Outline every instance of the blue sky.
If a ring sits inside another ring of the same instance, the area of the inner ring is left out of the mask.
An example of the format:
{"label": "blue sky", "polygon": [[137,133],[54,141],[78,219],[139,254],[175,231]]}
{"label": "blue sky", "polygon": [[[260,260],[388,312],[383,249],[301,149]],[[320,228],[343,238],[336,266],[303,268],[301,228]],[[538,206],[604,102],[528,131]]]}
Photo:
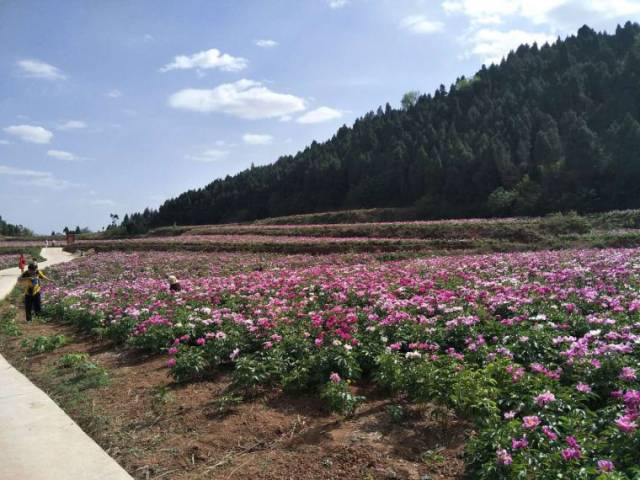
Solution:
{"label": "blue sky", "polygon": [[98,229],[108,224],[111,211],[120,214],[157,206],[166,198],[251,166],[274,162],[282,154],[293,154],[314,140],[325,141],[341,126],[387,102],[395,107],[406,90],[434,91],[441,83],[449,86],[458,76],[473,74],[482,64],[497,61],[520,43],[542,42],[571,34],[585,23],[598,30],[613,31],[617,23],[640,20],[640,0],[188,0],[176,1],[117,0],[0,0],[0,216],[13,223],[20,223],[43,233],[77,225]]}

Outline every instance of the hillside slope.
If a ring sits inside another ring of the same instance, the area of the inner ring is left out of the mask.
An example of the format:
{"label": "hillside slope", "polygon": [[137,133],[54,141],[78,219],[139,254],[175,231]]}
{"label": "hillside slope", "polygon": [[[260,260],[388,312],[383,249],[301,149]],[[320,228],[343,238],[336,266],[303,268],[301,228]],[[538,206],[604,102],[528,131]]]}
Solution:
{"label": "hillside slope", "polygon": [[210,224],[347,208],[415,206],[422,218],[443,218],[456,216],[529,215],[574,209],[583,212],[640,207],[640,25],[628,23],[611,35],[597,33],[585,25],[575,35],[545,46],[521,46],[497,66],[483,67],[472,79],[461,78],[447,91],[443,85],[432,95],[422,95],[412,107],[400,110],[387,106],[358,119],[351,128],[343,125],[327,143],[314,143],[294,156],[282,157],[272,165],[250,168],[232,177],[216,180],[202,189],[188,191],[164,203],[158,210],[126,216],[122,226],[131,234],[153,227],[176,224]]}

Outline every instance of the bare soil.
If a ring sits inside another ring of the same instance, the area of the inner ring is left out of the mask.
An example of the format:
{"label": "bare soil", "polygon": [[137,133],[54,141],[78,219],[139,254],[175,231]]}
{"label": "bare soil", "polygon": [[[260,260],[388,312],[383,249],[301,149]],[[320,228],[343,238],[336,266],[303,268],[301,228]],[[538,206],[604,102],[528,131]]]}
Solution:
{"label": "bare soil", "polygon": [[[470,426],[447,411],[431,406],[409,406],[400,398],[391,399],[367,385],[356,387],[369,398],[351,418],[330,414],[320,400],[312,395],[292,396],[273,391],[225,407],[221,400],[229,397],[230,375],[224,372],[206,381],[176,385],[168,375],[165,357],[147,357],[129,349],[117,349],[64,325],[37,322],[27,325],[21,311],[17,319],[23,334],[17,338],[0,334],[0,351],[7,359],[56,400],[64,410],[136,479],[190,479],[372,479],[443,480],[462,478],[464,471],[462,456],[466,438],[473,433]],[[108,386],[82,392],[81,397],[62,394],[60,387],[62,381],[54,366],[61,355],[74,352],[86,352],[92,361],[106,368],[111,380]],[[26,338],[62,333],[70,338],[70,343],[52,352],[29,357],[20,343]],[[401,421],[393,421],[386,407],[400,404],[409,412]]]}

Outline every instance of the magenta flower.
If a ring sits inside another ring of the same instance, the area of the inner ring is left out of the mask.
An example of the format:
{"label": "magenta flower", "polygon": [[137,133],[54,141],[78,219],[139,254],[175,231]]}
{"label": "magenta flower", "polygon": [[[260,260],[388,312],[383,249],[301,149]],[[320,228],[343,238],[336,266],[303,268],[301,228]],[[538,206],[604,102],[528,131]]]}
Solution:
{"label": "magenta flower", "polygon": [[612,461],[608,460],[598,460],[597,464],[600,471],[605,472],[610,472],[614,471],[614,464]]}
{"label": "magenta flower", "polygon": [[169,355],[173,355],[177,354],[178,350],[176,347],[172,347],[168,349],[168,353]]}
{"label": "magenta flower", "polygon": [[567,436],[566,439],[566,443],[571,447],[576,449],[580,449],[580,445],[578,444],[577,439],[573,436]]}
{"label": "magenta flower", "polygon": [[624,415],[616,420],[616,424],[619,429],[626,433],[633,433],[637,429],[637,425],[634,420],[636,420],[630,415]]}
{"label": "magenta flower", "polygon": [[329,378],[332,383],[339,383],[341,380],[341,378],[339,374],[335,372],[334,372],[330,374]]}
{"label": "magenta flower", "polygon": [[576,385],[576,389],[578,392],[585,393],[591,393],[592,389],[591,388],[588,384],[580,382]]}
{"label": "magenta flower", "polygon": [[170,368],[174,367],[176,364],[176,359],[174,358],[170,358],[167,362],[167,367]]}
{"label": "magenta flower", "polygon": [[498,462],[498,463],[506,466],[511,465],[513,460],[511,455],[504,449],[500,449],[496,451]]}
{"label": "magenta flower", "polygon": [[577,459],[581,457],[581,452],[579,449],[572,447],[568,447],[561,452],[561,454],[564,460],[567,461],[574,459]]}
{"label": "magenta flower", "polygon": [[523,428],[530,429],[535,429],[540,423],[540,418],[537,416],[524,416],[522,424]]}
{"label": "magenta flower", "polygon": [[535,396],[535,402],[540,406],[544,406],[551,402],[555,401],[556,397],[553,393],[549,391],[545,391],[537,396],[536,398]]}
{"label": "magenta flower", "polygon": [[632,381],[636,380],[637,377],[635,369],[634,369],[630,367],[623,367],[620,373],[618,378],[625,381]]}
{"label": "magenta flower", "polygon": [[196,339],[196,344],[199,346],[203,346],[206,342],[205,338],[201,338],[203,337]]}
{"label": "magenta flower", "polygon": [[542,427],[542,430],[545,435],[548,439],[552,441],[556,441],[558,439],[558,435],[548,426],[546,426],[546,425]]}
{"label": "magenta flower", "polygon": [[528,440],[525,438],[527,437],[523,437],[519,439],[513,438],[512,441],[512,447],[514,450],[523,449],[527,447],[528,445]]}

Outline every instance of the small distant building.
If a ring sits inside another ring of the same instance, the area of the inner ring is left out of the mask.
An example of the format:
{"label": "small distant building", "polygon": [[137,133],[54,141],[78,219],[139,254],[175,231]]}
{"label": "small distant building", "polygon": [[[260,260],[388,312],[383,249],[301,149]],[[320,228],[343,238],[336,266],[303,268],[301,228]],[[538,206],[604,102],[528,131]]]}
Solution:
{"label": "small distant building", "polygon": [[67,245],[70,245],[75,243],[76,238],[75,233],[69,232],[66,235],[66,241]]}

